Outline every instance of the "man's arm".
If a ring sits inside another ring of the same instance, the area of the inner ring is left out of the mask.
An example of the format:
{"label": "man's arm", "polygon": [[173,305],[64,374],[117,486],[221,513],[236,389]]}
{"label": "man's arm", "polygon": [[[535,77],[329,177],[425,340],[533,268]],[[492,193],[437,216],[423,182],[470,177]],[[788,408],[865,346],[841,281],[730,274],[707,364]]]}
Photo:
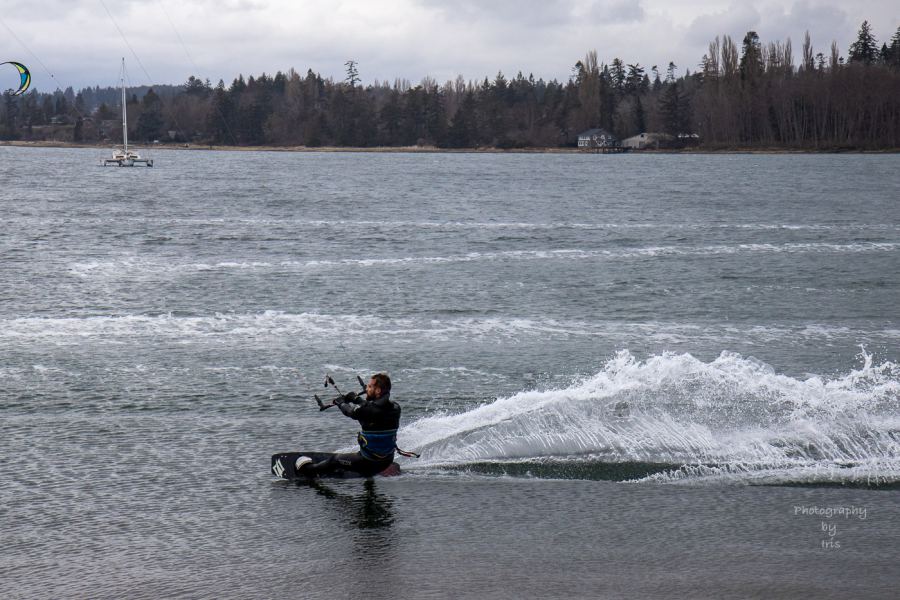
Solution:
{"label": "man's arm", "polygon": [[364,402],[359,396],[353,393],[348,393],[338,400],[335,403],[344,415],[358,420],[358,416],[355,414]]}

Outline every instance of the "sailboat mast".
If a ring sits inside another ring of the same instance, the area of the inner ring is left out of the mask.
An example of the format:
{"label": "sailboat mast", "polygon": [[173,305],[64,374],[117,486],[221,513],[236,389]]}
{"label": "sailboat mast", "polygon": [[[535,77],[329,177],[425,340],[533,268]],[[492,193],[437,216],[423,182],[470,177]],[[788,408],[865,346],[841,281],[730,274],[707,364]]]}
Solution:
{"label": "sailboat mast", "polygon": [[123,141],[124,151],[127,155],[128,148],[127,147],[127,116],[126,103],[125,80],[125,62],[123,56],[122,61],[122,75],[121,79],[122,91],[122,100],[123,122]]}

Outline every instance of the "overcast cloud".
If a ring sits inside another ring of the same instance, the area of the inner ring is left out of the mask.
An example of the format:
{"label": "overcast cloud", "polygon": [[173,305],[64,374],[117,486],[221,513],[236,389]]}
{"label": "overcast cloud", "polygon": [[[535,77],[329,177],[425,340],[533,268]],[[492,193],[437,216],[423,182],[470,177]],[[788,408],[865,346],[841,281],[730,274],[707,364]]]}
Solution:
{"label": "overcast cloud", "polygon": [[[834,0],[782,2],[755,0],[735,2],[644,0],[215,0],[45,0],[39,4],[23,0],[0,0],[0,60],[18,60],[31,66],[34,87],[46,92],[61,86],[116,85],[121,55],[129,62],[130,84],[181,83],[191,74],[217,81],[293,68],[304,74],[309,67],[325,76],[343,80],[345,61],[355,59],[364,83],[402,78],[417,82],[427,75],[441,82],[462,75],[467,79],[492,78],[500,70],[512,77],[520,70],[540,78],[566,80],[574,63],[594,48],[605,63],[617,57],[649,67],[675,61],[680,75],[686,67],[694,71],[713,37],[727,33],[740,42],[746,30],[757,30],[763,42],[791,38],[798,53],[805,30],[809,29],[815,50],[825,52],[835,39],[844,56],[862,21],[868,18],[879,41],[887,41],[900,25],[900,5],[894,0],[852,3]],[[148,74],[143,72],[104,8],[105,3]]]}

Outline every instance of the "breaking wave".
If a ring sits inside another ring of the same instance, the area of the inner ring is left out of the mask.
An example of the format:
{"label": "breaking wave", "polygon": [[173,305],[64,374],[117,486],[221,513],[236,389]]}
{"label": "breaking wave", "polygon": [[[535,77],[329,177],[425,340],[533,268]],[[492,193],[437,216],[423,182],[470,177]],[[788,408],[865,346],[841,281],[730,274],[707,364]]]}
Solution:
{"label": "breaking wave", "polygon": [[641,361],[627,351],[620,351],[601,371],[566,388],[525,392],[496,400],[463,413],[424,417],[401,430],[400,446],[422,453],[422,459],[409,463],[409,470],[458,470],[497,474],[658,482],[727,482],[767,484],[832,484],[894,487],[900,485],[900,367],[891,361],[878,364],[863,350],[860,367],[835,378],[810,375],[802,379],[777,374],[769,365],[728,351],[709,363],[687,354],[664,353]]}

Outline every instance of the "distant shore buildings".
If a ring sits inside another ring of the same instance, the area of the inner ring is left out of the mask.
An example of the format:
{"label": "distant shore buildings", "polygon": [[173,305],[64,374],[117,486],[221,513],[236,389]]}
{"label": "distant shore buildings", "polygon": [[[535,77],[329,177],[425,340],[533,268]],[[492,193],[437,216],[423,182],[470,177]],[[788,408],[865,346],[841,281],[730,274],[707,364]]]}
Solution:
{"label": "distant shore buildings", "polygon": [[652,133],[644,132],[628,138],[622,141],[622,145],[627,148],[632,150],[657,149],[664,146],[672,141],[674,137],[668,134],[660,133]]}
{"label": "distant shore buildings", "polygon": [[625,152],[627,149],[623,147],[619,139],[607,130],[600,128],[592,128],[581,133],[578,137],[578,148],[584,150],[604,153]]}

